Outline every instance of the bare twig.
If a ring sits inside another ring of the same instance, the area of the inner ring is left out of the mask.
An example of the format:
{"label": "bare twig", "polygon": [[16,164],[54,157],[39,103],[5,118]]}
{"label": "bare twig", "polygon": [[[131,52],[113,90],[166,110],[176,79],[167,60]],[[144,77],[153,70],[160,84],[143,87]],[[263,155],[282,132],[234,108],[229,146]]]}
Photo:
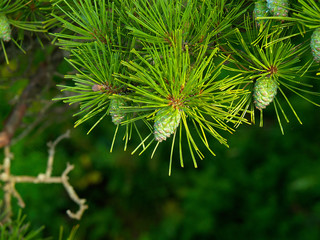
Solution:
{"label": "bare twig", "polygon": [[46,176],[48,178],[50,177],[52,173],[53,161],[54,161],[55,149],[56,145],[63,139],[65,138],[69,138],[70,137],[70,133],[69,129],[66,133],[58,137],[54,142],[50,142],[47,144],[49,148],[49,155],[47,163]]}
{"label": "bare twig", "polygon": [[68,177],[67,174],[75,167],[72,165],[68,164],[66,169],[65,170],[62,175],[62,183],[64,186],[70,197],[73,201],[79,205],[79,210],[75,213],[73,213],[69,210],[67,210],[67,213],[70,218],[72,218],[80,220],[83,214],[83,212],[89,207],[85,204],[86,200],[84,199],[80,199],[75,191],[71,185],[68,181]]}
{"label": "bare twig", "polygon": [[12,175],[10,171],[11,167],[11,160],[13,156],[10,152],[9,146],[4,147],[5,153],[4,163],[2,167],[3,171],[0,175],[0,181],[4,182],[5,184],[3,188],[5,194],[4,198],[5,202],[5,206],[7,211],[6,220],[10,220],[12,213],[12,209],[11,204],[12,196],[16,198],[20,207],[25,207],[25,204],[21,196],[16,189],[15,186],[16,183],[31,183],[35,184],[42,183],[46,184],[59,183],[63,185],[70,198],[79,206],[79,210],[75,213],[74,213],[67,209],[67,213],[70,218],[81,219],[83,212],[89,207],[85,204],[86,200],[84,199],[80,199],[72,186],[69,182],[68,174],[73,170],[74,166],[68,163],[66,168],[60,176],[51,176],[52,174],[53,165],[55,152],[55,148],[61,140],[70,136],[70,131],[67,131],[66,133],[57,138],[54,142],[50,142],[47,144],[49,148],[49,156],[48,156],[46,172],[44,173],[38,174],[38,176],[16,176]]}
{"label": "bare twig", "polygon": [[18,201],[18,205],[22,208],[26,207],[25,206],[25,203],[22,198],[21,196],[15,188],[14,184],[12,187],[12,194]]}
{"label": "bare twig", "polygon": [[11,158],[12,160],[13,156],[10,151],[10,149],[7,145],[4,149],[5,159],[4,157],[3,170],[4,170],[2,174],[0,175],[5,183],[3,190],[4,188],[4,203],[6,211],[7,211],[6,214],[4,221],[6,221],[10,219],[12,215],[11,199],[12,193],[12,184],[10,180]]}

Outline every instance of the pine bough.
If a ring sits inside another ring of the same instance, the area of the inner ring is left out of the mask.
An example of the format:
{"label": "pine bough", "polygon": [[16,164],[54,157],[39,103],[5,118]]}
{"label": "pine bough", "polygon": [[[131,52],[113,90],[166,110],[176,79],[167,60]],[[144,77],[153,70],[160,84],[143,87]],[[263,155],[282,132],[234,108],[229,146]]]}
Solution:
{"label": "pine bough", "polygon": [[[312,90],[320,57],[320,4],[313,0],[300,0],[296,1],[278,0],[237,1],[217,0],[208,1],[198,0],[109,0],[55,0],[50,2],[52,8],[45,8],[36,18],[45,23],[41,28],[53,33],[55,44],[69,53],[67,60],[78,73],[64,76],[71,80],[69,86],[61,85],[62,91],[75,93],[58,99],[70,104],[79,103],[80,111],[75,115],[80,116],[76,126],[90,119],[96,119],[90,131],[99,123],[105,124],[105,119],[109,114],[116,127],[113,144],[119,128],[125,128],[125,150],[132,136],[138,136],[141,142],[133,152],[143,153],[150,146],[154,146],[153,155],[160,143],[173,139],[170,155],[170,174],[174,148],[178,148],[180,162],[183,167],[183,144],[187,145],[195,167],[197,167],[196,157],[203,159],[204,155],[198,146],[200,142],[214,156],[209,141],[210,136],[216,139],[222,144],[228,146],[227,141],[223,136],[223,132],[232,133],[242,123],[255,123],[255,112],[260,114],[260,126],[263,125],[263,111],[271,111],[272,104],[282,133],[284,133],[282,121],[289,122],[286,108],[293,112],[297,120],[301,123],[288,94],[293,93],[317,106],[313,96],[320,96]],[[6,1],[0,5],[0,37],[3,53],[6,45],[15,40],[15,33],[11,32],[13,27],[30,31],[39,31],[38,21],[32,21],[26,16],[20,20],[21,24],[14,20],[18,12],[29,5],[26,1]],[[38,4],[44,4],[49,2],[40,0]]]}

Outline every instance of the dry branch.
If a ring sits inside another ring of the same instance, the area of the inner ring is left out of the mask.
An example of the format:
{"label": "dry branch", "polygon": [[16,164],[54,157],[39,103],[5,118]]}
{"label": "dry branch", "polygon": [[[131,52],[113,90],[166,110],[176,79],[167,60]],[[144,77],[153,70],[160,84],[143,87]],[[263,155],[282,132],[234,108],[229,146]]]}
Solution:
{"label": "dry branch", "polygon": [[83,212],[89,207],[85,204],[86,200],[84,199],[80,199],[72,186],[69,182],[68,174],[73,170],[74,166],[67,163],[66,168],[60,176],[52,176],[53,162],[54,164],[55,149],[57,145],[61,140],[70,136],[70,132],[69,131],[59,137],[53,142],[48,143],[49,152],[48,156],[47,165],[45,173],[41,173],[36,176],[16,176],[11,174],[11,160],[13,156],[10,151],[9,145],[4,148],[5,158],[2,167],[0,170],[0,181],[5,183],[3,188],[4,192],[4,201],[7,212],[6,219],[4,220],[9,220],[12,214],[12,210],[11,203],[12,197],[15,197],[18,201],[19,206],[23,208],[25,205],[23,199],[16,189],[15,186],[16,183],[31,183],[35,184],[42,183],[47,184],[58,183],[63,185],[70,198],[79,206],[79,210],[75,213],[74,213],[67,209],[67,213],[70,218],[81,219]]}

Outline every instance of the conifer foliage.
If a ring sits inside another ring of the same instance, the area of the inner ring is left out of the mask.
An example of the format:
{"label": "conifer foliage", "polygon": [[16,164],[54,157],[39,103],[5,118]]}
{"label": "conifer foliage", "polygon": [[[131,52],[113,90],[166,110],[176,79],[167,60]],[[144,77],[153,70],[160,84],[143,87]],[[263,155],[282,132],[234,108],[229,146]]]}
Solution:
{"label": "conifer foliage", "polygon": [[[283,102],[291,109],[300,123],[300,119],[285,92],[290,91],[315,104],[306,95],[310,94],[319,95],[307,89],[312,86],[297,79],[313,68],[299,63],[301,57],[306,53],[308,46],[291,42],[291,37],[295,36],[299,29],[288,21],[287,27],[282,27],[284,21],[289,15],[289,1],[255,1],[253,6],[246,1],[207,1],[157,0],[147,1],[139,0],[127,1],[87,0],[71,1],[61,0],[56,5],[61,12],[53,15],[66,30],[56,33],[57,45],[71,53],[68,61],[77,69],[78,74],[65,76],[72,79],[75,85],[61,86],[63,91],[70,91],[77,94],[59,99],[71,104],[80,102],[80,118],[75,125],[99,116],[93,127],[100,122],[109,114],[117,127],[124,127],[126,132],[125,136],[131,136],[134,128],[142,143],[133,151],[142,153],[150,146],[154,146],[152,157],[160,142],[165,142],[172,137],[171,165],[174,149],[178,148],[181,165],[183,167],[183,141],[187,144],[196,168],[196,155],[201,159],[205,156],[198,145],[202,143],[208,151],[214,154],[208,141],[210,135],[228,147],[224,132],[231,132],[235,130],[230,124],[238,126],[242,123],[255,123],[255,111],[260,111],[260,126],[263,121],[262,111],[270,104],[274,102],[275,112],[282,132],[284,132],[280,118],[289,121],[283,106]],[[145,127],[151,131],[143,136]],[[249,9],[251,13],[249,17],[245,14]],[[283,101],[278,100],[278,94]],[[125,137],[127,143],[130,137]],[[248,121],[247,115],[252,117]]]}
{"label": "conifer foliage", "polygon": [[[283,133],[283,120],[289,122],[287,108],[302,123],[288,96],[295,94],[312,103],[318,105],[314,98],[320,94],[312,91],[320,50],[320,5],[314,0],[259,0],[255,1],[233,0],[191,1],[187,0],[55,0],[49,1],[5,0],[0,3],[0,42],[8,63],[5,47],[12,42],[23,51],[21,33],[50,32],[47,37],[52,39],[54,44],[66,52],[66,59],[76,71],[66,75],[67,84],[58,85],[62,92],[68,92],[54,99],[70,104],[80,104],[75,127],[87,121],[93,122],[90,132],[99,124],[105,124],[110,120],[116,125],[111,150],[117,138],[119,129],[124,130],[125,150],[131,138],[136,137],[142,141],[133,151],[141,154],[153,146],[152,157],[159,144],[171,141],[170,166],[175,155],[179,158],[182,167],[184,152],[189,152],[196,168],[197,158],[204,159],[204,150],[214,155],[208,140],[213,138],[228,147],[226,136],[243,123],[254,125],[257,111],[260,116],[260,126],[263,126],[263,111],[273,111]],[[313,34],[305,35],[305,28],[314,30]],[[307,64],[300,62],[304,58],[308,58]],[[309,52],[313,52],[313,60],[308,56]],[[309,39],[301,41],[303,37]]]}
{"label": "conifer foliage", "polygon": [[[50,18],[50,14],[53,10],[53,8],[49,2],[43,0],[37,1],[31,0],[1,0],[0,5],[0,41],[1,45],[0,48],[2,53],[3,51],[7,64],[9,61],[4,42],[12,41],[21,51],[25,52],[22,45],[25,34],[32,33],[46,32],[43,26],[47,23],[49,27],[50,26],[57,21],[51,17]],[[12,29],[15,31],[12,34]],[[40,38],[37,39],[41,42]],[[11,35],[14,34],[14,37]]]}
{"label": "conifer foliage", "polygon": [[[52,99],[65,107],[63,103],[74,106],[75,112],[62,112],[76,117],[74,127],[84,124],[85,133],[95,133],[97,125],[113,130],[105,137],[110,139],[105,144],[112,151],[118,148],[119,142],[133,154],[149,154],[152,159],[164,145],[169,147],[167,154],[170,176],[174,160],[183,168],[188,160],[194,167],[198,167],[198,161],[215,155],[214,143],[229,147],[227,137],[243,125],[253,125],[257,122],[262,128],[266,115],[278,123],[282,135],[291,119],[301,124],[303,119],[296,110],[295,104],[299,99],[319,107],[320,43],[320,1],[314,0],[132,0],[0,0],[0,64],[18,64],[15,54],[22,53],[31,55],[43,51],[46,60],[41,64],[47,71],[34,72],[32,59],[24,78],[31,78],[26,89],[33,88],[17,101],[22,107],[7,118],[15,118],[8,134],[0,131],[0,147],[9,145],[22,121],[24,114],[28,111],[34,90],[50,88],[59,93]],[[5,232],[0,239],[35,239],[42,229],[30,231],[20,214],[16,221],[8,221],[10,213],[2,219],[0,213],[0,231]],[[6,178],[10,164],[0,165],[0,174],[3,182],[9,183]],[[65,63],[71,70],[64,75],[53,69]],[[23,207],[18,193],[8,188],[8,196],[14,195]],[[11,198],[7,198],[6,206],[11,205]],[[2,140],[3,135],[9,140],[4,144]],[[23,133],[31,131],[35,123]],[[80,205],[84,207],[84,201],[79,199]],[[0,206],[0,212],[6,210]],[[0,72],[2,78],[3,68]]]}

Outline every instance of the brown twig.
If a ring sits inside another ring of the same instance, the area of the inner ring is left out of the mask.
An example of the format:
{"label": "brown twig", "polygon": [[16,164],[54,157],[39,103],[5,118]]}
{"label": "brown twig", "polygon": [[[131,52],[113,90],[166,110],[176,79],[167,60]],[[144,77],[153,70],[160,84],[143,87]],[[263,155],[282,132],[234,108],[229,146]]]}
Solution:
{"label": "brown twig", "polygon": [[11,139],[10,145],[14,145],[15,144],[27,136],[33,130],[38,126],[48,114],[48,111],[50,108],[54,103],[54,102],[50,100],[51,101],[47,101],[45,105],[43,106],[38,114],[36,119],[31,123],[27,125],[21,133],[17,136]]}
{"label": "brown twig", "polygon": [[35,73],[29,77],[29,83],[20,96],[15,106],[9,115],[6,120],[3,128],[0,132],[0,148],[4,147],[9,145],[16,131],[19,127],[28,107],[32,102],[36,100],[38,95],[44,88],[44,86],[50,82],[58,64],[60,63],[63,58],[62,52],[58,51],[54,51],[52,56],[47,58],[45,62],[42,62]]}
{"label": "brown twig", "polygon": [[20,125],[21,120],[23,117],[27,108],[27,106],[25,103],[21,103],[16,106],[7,119],[4,127],[2,132],[0,132],[0,148],[6,146],[10,145],[10,141],[19,125]]}

